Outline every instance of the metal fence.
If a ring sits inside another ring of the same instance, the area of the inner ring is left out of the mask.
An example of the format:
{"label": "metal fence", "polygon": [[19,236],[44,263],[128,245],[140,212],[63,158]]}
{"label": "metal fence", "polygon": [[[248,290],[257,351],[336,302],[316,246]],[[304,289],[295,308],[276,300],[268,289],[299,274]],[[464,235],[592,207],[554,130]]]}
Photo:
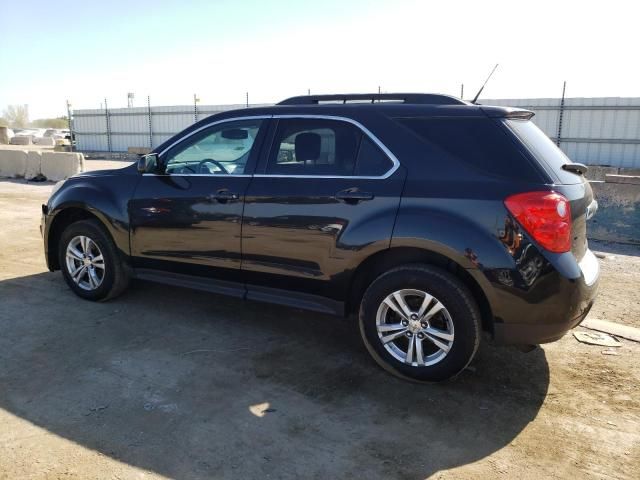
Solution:
{"label": "metal fence", "polygon": [[[530,109],[536,113],[533,120],[549,137],[556,141],[566,154],[575,161],[593,165],[640,168],[640,98],[603,97],[591,98],[496,99],[480,100],[484,104],[515,106]],[[228,105],[208,106],[195,104],[190,106],[175,106],[141,107],[110,109],[76,110],[73,114],[73,127],[78,149],[82,151],[108,151],[117,152],[126,151],[130,147],[154,147],[198,120],[222,111],[245,108],[247,105]]]}
{"label": "metal fence", "polygon": [[199,120],[223,111],[246,108],[243,103],[233,105],[206,105],[156,106],[121,108],[111,109],[107,107],[100,109],[78,110],[72,112],[72,127],[78,151],[106,152],[126,152],[129,147],[138,147],[153,148],[159,145],[172,136]]}

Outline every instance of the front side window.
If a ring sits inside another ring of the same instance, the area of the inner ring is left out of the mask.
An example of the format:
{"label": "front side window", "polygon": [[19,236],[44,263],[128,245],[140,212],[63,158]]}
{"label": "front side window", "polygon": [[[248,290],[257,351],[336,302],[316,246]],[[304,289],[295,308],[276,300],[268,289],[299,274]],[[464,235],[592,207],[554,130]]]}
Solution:
{"label": "front side window", "polygon": [[334,120],[314,119],[285,119],[279,121],[274,143],[274,147],[267,166],[266,174],[333,176],[350,176],[354,174],[358,152],[363,135],[358,128],[348,123]]}
{"label": "front side window", "polygon": [[170,150],[166,157],[166,173],[186,175],[199,174],[224,175],[244,175],[262,120],[248,120],[220,124],[193,135]]}

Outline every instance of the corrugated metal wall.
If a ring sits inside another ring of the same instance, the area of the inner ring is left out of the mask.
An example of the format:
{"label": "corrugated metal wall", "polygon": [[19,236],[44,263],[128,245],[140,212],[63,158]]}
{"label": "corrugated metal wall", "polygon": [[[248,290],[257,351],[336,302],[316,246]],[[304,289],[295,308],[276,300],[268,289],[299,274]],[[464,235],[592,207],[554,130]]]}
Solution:
{"label": "corrugated metal wall", "polygon": [[[140,107],[109,109],[108,112],[104,109],[77,110],[73,112],[73,128],[78,150],[83,151],[101,151],[126,152],[129,147],[156,147],[169,138],[192,124],[196,121],[196,113],[194,105],[176,106]],[[225,111],[245,108],[245,105],[238,104],[234,105],[204,106],[197,105],[197,120]]]}
{"label": "corrugated metal wall", "polygon": [[[618,97],[601,97],[599,98],[566,98],[563,109],[562,129],[560,139],[560,147],[573,161],[593,165],[607,165],[621,167],[640,168],[640,98]],[[481,100],[481,103],[526,108],[536,112],[533,121],[554,141],[558,139],[558,128],[561,102],[559,98],[545,98],[541,99],[499,99]]]}
{"label": "corrugated metal wall", "polygon": [[[587,164],[640,168],[640,98],[604,97],[600,98],[567,98],[562,109],[562,129],[559,146],[575,161]],[[101,109],[75,111],[73,125],[78,149],[82,151],[125,151],[130,147],[155,147],[174,134],[195,122],[194,106],[173,106],[151,107],[150,115],[147,107],[108,109],[108,121],[106,111]],[[543,98],[539,99],[489,99],[479,101],[485,104],[522,107],[535,111],[534,122],[552,139],[557,140],[560,111],[560,98]],[[245,105],[220,105],[216,106],[198,105],[198,120],[219,112],[234,109],[243,109]]]}

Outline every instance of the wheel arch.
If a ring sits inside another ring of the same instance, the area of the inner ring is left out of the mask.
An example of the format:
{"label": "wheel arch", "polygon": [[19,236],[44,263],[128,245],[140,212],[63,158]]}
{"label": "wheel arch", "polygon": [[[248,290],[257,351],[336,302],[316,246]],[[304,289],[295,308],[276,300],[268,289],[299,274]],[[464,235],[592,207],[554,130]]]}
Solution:
{"label": "wheel arch", "polygon": [[58,255],[59,241],[62,234],[69,225],[81,220],[95,220],[102,226],[105,232],[113,238],[104,221],[97,215],[86,208],[81,206],[69,206],[58,211],[51,222],[47,239],[48,266],[51,271],[60,269]]}
{"label": "wheel arch", "polygon": [[451,273],[456,277],[469,289],[477,303],[481,313],[483,330],[493,333],[493,315],[489,300],[485,292],[474,276],[470,274],[468,270],[455,261],[443,254],[427,249],[415,247],[394,247],[374,253],[364,260],[355,271],[352,278],[347,299],[346,314],[357,313],[361,300],[368,286],[380,275],[386,271],[402,265],[419,263],[437,266]]}

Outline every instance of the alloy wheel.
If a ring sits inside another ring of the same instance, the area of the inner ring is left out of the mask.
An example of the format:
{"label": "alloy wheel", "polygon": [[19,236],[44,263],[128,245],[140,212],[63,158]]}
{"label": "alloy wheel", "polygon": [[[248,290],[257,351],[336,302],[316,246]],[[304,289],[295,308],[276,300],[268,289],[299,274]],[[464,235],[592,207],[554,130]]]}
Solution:
{"label": "alloy wheel", "polygon": [[446,357],[454,342],[454,326],[451,316],[445,306],[436,298],[424,291],[413,289],[402,289],[389,294],[381,303],[378,309],[376,319],[376,325],[378,336],[384,347],[394,358],[406,364],[417,367],[422,367],[434,365],[442,361]]}
{"label": "alloy wheel", "polygon": [[90,238],[86,236],[75,236],[69,241],[66,251],[66,264],[67,270],[72,280],[81,288],[85,290],[90,291],[97,289],[103,283],[105,272],[105,265],[103,256],[97,244]]}

